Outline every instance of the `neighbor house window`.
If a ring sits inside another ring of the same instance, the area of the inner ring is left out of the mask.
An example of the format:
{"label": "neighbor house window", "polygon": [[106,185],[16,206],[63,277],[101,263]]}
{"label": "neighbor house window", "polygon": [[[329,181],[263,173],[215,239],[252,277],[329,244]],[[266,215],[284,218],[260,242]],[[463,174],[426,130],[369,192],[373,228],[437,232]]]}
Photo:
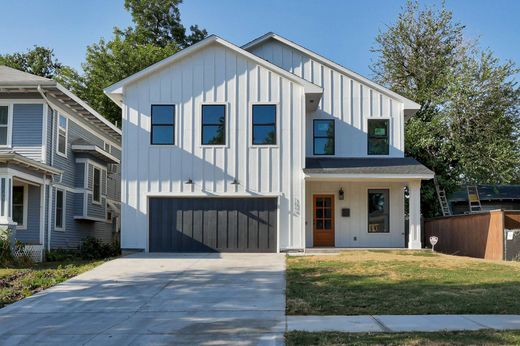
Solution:
{"label": "neighbor house window", "polygon": [[313,125],[313,155],[334,155],[335,151],[335,125],[334,120],[315,119]]}
{"label": "neighbor house window", "polygon": [[94,167],[93,170],[93,201],[99,203],[101,202],[101,170],[98,168]]}
{"label": "neighbor house window", "polygon": [[389,233],[389,190],[385,189],[378,189],[376,190],[368,190],[368,233]]}
{"label": "neighbor house window", "polygon": [[0,145],[7,145],[8,141],[8,123],[9,107],[7,106],[0,106]]}
{"label": "neighbor house window", "polygon": [[57,152],[62,155],[66,156],[67,137],[67,133],[68,119],[64,116],[60,114],[59,113],[58,120],[58,131],[57,136],[58,134],[57,147]]}
{"label": "neighbor house window", "polygon": [[56,190],[56,198],[55,219],[55,227],[61,229],[63,228],[64,222],[64,199],[65,199],[63,190]]}
{"label": "neighbor house window", "polygon": [[389,119],[368,119],[368,155],[389,155]]}
{"label": "neighbor house window", "polygon": [[225,115],[226,109],[225,105],[202,105],[202,145],[225,145],[225,131],[226,119]]}
{"label": "neighbor house window", "polygon": [[175,105],[152,105],[151,112],[152,115],[151,120],[151,144],[158,145],[173,145],[175,142]]}
{"label": "neighbor house window", "polygon": [[276,145],[276,105],[253,105],[252,110],[252,145]]}
{"label": "neighbor house window", "polygon": [[17,228],[25,229],[26,225],[27,211],[27,207],[26,203],[27,203],[25,191],[26,187],[24,186],[13,186],[12,205],[12,217],[13,221],[17,223]]}

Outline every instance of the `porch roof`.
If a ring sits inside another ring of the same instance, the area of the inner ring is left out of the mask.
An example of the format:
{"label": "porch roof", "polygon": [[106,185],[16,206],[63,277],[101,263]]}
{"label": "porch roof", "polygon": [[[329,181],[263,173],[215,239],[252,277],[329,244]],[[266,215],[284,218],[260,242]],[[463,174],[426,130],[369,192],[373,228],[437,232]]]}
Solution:
{"label": "porch roof", "polygon": [[435,173],[411,157],[395,158],[383,158],[379,157],[371,158],[337,158],[325,157],[323,158],[307,157],[304,172],[307,178],[317,177],[332,178],[332,177],[345,178],[388,178],[393,179],[397,178],[416,179],[432,179]]}
{"label": "porch roof", "polygon": [[52,175],[58,175],[62,173],[62,170],[53,167],[26,157],[17,153],[13,151],[9,151],[7,152],[0,152],[0,163],[13,163],[37,172]]}

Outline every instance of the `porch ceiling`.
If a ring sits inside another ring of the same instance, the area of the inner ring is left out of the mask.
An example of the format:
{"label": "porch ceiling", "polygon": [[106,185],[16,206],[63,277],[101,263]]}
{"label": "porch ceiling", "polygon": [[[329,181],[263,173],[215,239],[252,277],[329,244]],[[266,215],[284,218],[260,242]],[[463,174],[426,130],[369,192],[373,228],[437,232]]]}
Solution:
{"label": "porch ceiling", "polygon": [[352,180],[371,180],[378,179],[387,180],[432,179],[435,173],[411,157],[395,158],[327,158],[306,158],[306,166],[304,170],[306,180],[321,180],[326,179],[335,180],[339,179]]}

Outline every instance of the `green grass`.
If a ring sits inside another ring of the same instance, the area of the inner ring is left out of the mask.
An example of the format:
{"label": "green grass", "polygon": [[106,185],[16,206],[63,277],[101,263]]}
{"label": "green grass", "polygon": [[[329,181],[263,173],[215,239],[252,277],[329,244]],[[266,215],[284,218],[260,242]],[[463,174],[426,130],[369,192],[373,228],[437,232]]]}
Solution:
{"label": "green grass", "polygon": [[288,257],[287,262],[287,313],[293,315],[345,315],[378,314],[520,314],[520,262],[494,262],[476,259],[423,252],[405,251],[346,251],[338,255],[322,256]]}
{"label": "green grass", "polygon": [[347,345],[351,346],[372,345],[401,345],[412,346],[426,345],[430,346],[449,345],[520,345],[520,331],[501,331],[483,330],[481,331],[459,332],[414,333],[367,333],[359,334],[337,333],[330,332],[324,333],[294,332],[286,333],[286,343],[288,346],[293,345]]}
{"label": "green grass", "polygon": [[71,262],[51,262],[36,264],[30,267],[16,268],[0,268],[0,308],[32,295],[91,269],[102,263],[104,261],[73,261]]}

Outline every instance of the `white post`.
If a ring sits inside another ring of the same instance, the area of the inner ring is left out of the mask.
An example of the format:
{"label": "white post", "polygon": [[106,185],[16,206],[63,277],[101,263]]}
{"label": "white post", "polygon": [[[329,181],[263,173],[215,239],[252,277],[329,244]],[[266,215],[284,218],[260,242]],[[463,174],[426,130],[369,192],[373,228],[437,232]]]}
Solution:
{"label": "white post", "polygon": [[0,178],[0,224],[7,225],[13,223],[12,218],[12,191],[13,187],[12,181],[12,177],[7,175],[2,175]]}
{"label": "white post", "polygon": [[409,190],[409,236],[408,249],[422,249],[421,234],[421,215],[420,194],[421,180],[416,180],[418,181],[413,181],[408,184]]}

